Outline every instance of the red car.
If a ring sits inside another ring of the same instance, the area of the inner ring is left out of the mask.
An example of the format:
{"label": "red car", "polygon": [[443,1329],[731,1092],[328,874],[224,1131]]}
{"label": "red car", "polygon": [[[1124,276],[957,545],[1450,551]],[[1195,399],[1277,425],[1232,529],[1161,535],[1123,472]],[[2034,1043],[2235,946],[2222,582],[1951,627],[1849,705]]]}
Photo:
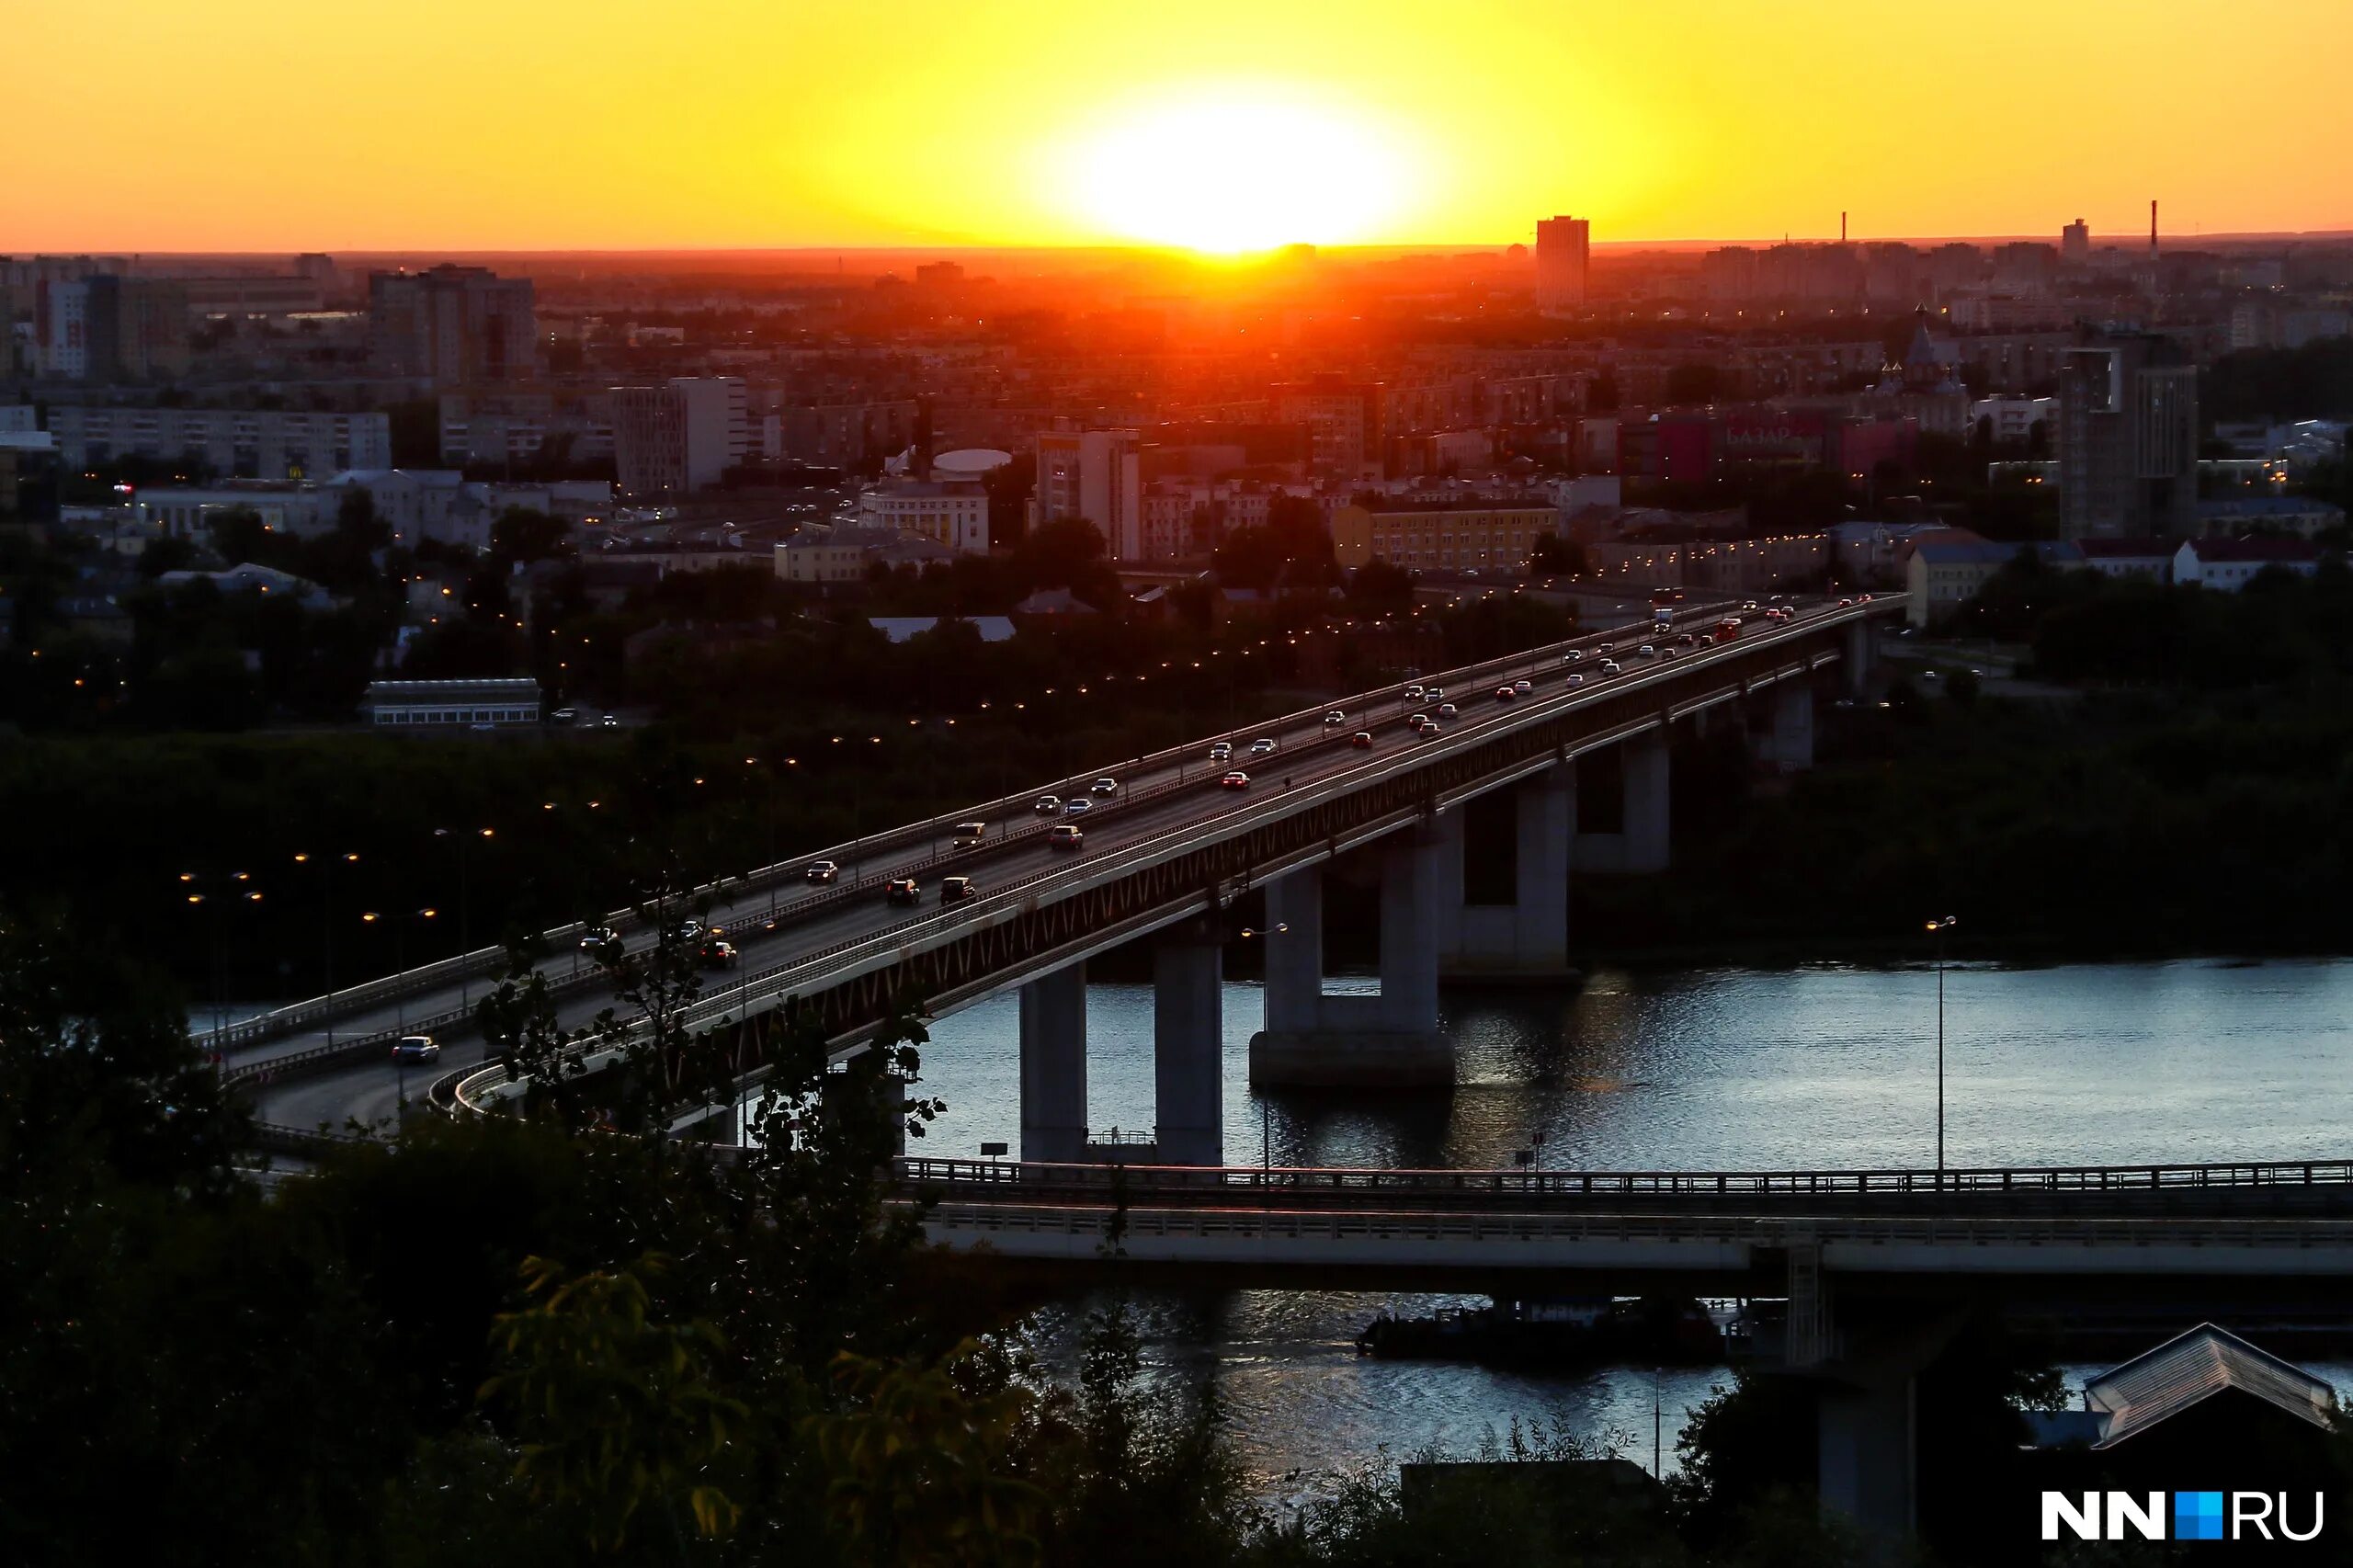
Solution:
{"label": "red car", "polygon": [[1247,774],[1240,770],[1233,770],[1223,775],[1220,782],[1222,788],[1232,790],[1246,790],[1250,781]]}
{"label": "red car", "polygon": [[1351,736],[1350,744],[1357,749],[1370,749],[1373,744],[1373,736],[1368,732],[1358,731]]}

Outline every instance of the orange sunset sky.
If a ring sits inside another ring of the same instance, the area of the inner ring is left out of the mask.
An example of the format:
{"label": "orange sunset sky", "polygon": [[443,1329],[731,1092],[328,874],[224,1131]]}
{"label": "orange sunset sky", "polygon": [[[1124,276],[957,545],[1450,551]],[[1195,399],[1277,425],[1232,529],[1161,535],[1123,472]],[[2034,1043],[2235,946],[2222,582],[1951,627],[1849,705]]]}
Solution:
{"label": "orange sunset sky", "polygon": [[10,149],[0,171],[0,251],[1154,244],[1230,252],[1281,244],[1506,243],[1555,210],[1592,217],[1597,241],[1823,236],[1850,210],[1858,237],[2052,233],[2079,214],[2101,235],[2139,232],[2156,196],[2172,233],[2353,228],[2353,98],[2341,75],[2353,44],[2353,0],[2054,0],[2025,9],[1842,0],[1688,0],[1663,7],[1563,0],[1195,0],[1171,6],[1104,0],[121,0],[74,5],[0,0],[13,58]]}

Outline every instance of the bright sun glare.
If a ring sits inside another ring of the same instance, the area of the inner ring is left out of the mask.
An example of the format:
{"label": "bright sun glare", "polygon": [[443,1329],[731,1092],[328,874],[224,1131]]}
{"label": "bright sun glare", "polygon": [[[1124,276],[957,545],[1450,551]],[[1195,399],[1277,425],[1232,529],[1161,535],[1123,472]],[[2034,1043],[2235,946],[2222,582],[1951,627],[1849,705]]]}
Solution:
{"label": "bright sun glare", "polygon": [[1378,128],[1359,116],[1336,107],[1229,92],[1205,92],[1155,104],[1089,132],[1077,142],[1065,175],[1064,199],[1088,225],[1133,240],[1227,255],[1268,249],[1292,243],[1346,243],[1376,233],[1403,207],[1408,180],[1404,159]]}

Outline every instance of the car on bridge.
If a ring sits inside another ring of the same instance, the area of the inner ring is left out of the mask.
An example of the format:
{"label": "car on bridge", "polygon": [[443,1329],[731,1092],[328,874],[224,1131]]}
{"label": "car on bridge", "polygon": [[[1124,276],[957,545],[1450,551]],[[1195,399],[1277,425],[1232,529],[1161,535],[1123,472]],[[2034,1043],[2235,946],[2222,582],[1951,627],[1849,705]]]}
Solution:
{"label": "car on bridge", "polygon": [[1586,678],[1582,674],[1573,673],[1566,677],[1566,686],[1570,688],[1581,687]]}
{"label": "car on bridge", "polygon": [[1212,744],[1209,752],[1209,760],[1215,762],[1222,762],[1230,759],[1234,749],[1230,742],[1220,741]]}
{"label": "car on bridge", "polygon": [[1638,656],[1647,659],[1655,659],[1658,655],[1658,650],[1654,645],[1646,643],[1641,645],[1637,650]]}
{"label": "car on bridge", "polygon": [[1533,680],[1523,676],[1513,683],[1513,688],[1516,694],[1524,696],[1532,694],[1534,687]]}
{"label": "car on bridge", "polygon": [[695,942],[705,935],[705,928],[699,920],[690,917],[679,921],[673,929],[675,939],[680,942]]}
{"label": "car on bridge", "polygon": [[1443,700],[1445,694],[1444,687],[1432,686],[1426,688],[1424,695],[1424,699],[1435,702]]}
{"label": "car on bridge", "polygon": [[1064,823],[1056,824],[1050,830],[1048,843],[1051,847],[1058,849],[1069,849],[1082,847],[1084,841],[1084,832],[1074,824]]}
{"label": "car on bridge", "polygon": [[1451,719],[1458,716],[1459,710],[1457,705],[1451,702],[1444,702],[1439,705],[1438,711],[1440,718]]}
{"label": "car on bridge", "polygon": [[1426,687],[1417,682],[1404,686],[1402,694],[1404,699],[1415,701],[1423,700],[1426,696]]}
{"label": "car on bridge", "polygon": [[913,878],[894,878],[886,884],[886,901],[892,904],[915,904],[920,903],[920,889],[918,881]]}
{"label": "car on bridge", "polygon": [[945,903],[961,901],[972,896],[974,892],[972,877],[956,875],[943,878],[940,890],[940,903]]}
{"label": "car on bridge", "polygon": [[1120,787],[1116,779],[1107,776],[1096,779],[1090,787],[1091,792],[1100,796],[1108,796],[1117,794]]}
{"label": "car on bridge", "polygon": [[810,884],[830,884],[837,880],[840,871],[837,864],[830,860],[822,859],[812,863],[804,870],[804,880]]}
{"label": "car on bridge", "polygon": [[1604,656],[1613,654],[1616,651],[1616,643],[1609,642],[1603,642],[1598,644],[1595,650],[1596,655]]}
{"label": "car on bridge", "polygon": [[1089,799],[1083,797],[1074,797],[1065,801],[1063,811],[1067,817],[1088,813],[1093,808],[1093,803]]}
{"label": "car on bridge", "polygon": [[596,951],[608,944],[620,940],[618,933],[608,926],[599,926],[587,928],[582,933],[579,942],[579,949],[583,951]]}
{"label": "car on bridge", "polygon": [[1604,676],[1613,676],[1622,673],[1622,667],[1616,660],[1604,660],[1599,666],[1599,673]]}
{"label": "car on bridge", "polygon": [[1586,656],[1585,651],[1578,649],[1570,649],[1563,654],[1563,664],[1574,665],[1583,662]]}
{"label": "car on bridge", "polygon": [[428,1035],[403,1036],[392,1048],[392,1060],[397,1063],[431,1062],[439,1060],[440,1048],[435,1039]]}
{"label": "car on bridge", "polygon": [[1250,780],[1246,772],[1237,769],[1230,771],[1223,775],[1220,781],[1221,787],[1230,790],[1247,790]]}
{"label": "car on bridge", "polygon": [[1325,712],[1323,722],[1326,727],[1338,727],[1347,724],[1347,717],[1344,711],[1336,710]]}
{"label": "car on bridge", "polygon": [[1351,746],[1357,749],[1370,749],[1373,744],[1373,737],[1370,732],[1359,731],[1351,735],[1350,742]]}
{"label": "car on bridge", "polygon": [[1278,748],[1276,741],[1271,737],[1261,737],[1253,741],[1249,748],[1250,756],[1268,756],[1274,754]]}
{"label": "car on bridge", "polygon": [[702,967],[709,969],[725,969],[733,966],[738,959],[738,950],[733,943],[716,938],[704,943],[699,950],[698,959]]}
{"label": "car on bridge", "polygon": [[1039,798],[1032,806],[1034,813],[1040,815],[1060,815],[1063,809],[1063,803],[1059,797],[1052,795],[1046,795]]}
{"label": "car on bridge", "polygon": [[1512,685],[1505,685],[1496,688],[1494,695],[1496,701],[1507,703],[1514,701],[1519,694]]}
{"label": "car on bridge", "polygon": [[979,846],[985,838],[987,824],[983,820],[956,824],[951,843],[952,848],[964,849]]}

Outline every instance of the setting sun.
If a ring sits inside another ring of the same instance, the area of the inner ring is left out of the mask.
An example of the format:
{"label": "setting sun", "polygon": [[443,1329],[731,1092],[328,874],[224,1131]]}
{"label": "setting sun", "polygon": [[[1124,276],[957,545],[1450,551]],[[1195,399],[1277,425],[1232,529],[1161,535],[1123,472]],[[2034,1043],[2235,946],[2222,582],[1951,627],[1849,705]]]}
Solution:
{"label": "setting sun", "polygon": [[1174,93],[1076,135],[1053,176],[1074,221],[1122,238],[1220,255],[1260,251],[1292,243],[1345,243],[1378,233],[1410,199],[1412,159],[1377,123],[1347,107],[1231,87]]}

